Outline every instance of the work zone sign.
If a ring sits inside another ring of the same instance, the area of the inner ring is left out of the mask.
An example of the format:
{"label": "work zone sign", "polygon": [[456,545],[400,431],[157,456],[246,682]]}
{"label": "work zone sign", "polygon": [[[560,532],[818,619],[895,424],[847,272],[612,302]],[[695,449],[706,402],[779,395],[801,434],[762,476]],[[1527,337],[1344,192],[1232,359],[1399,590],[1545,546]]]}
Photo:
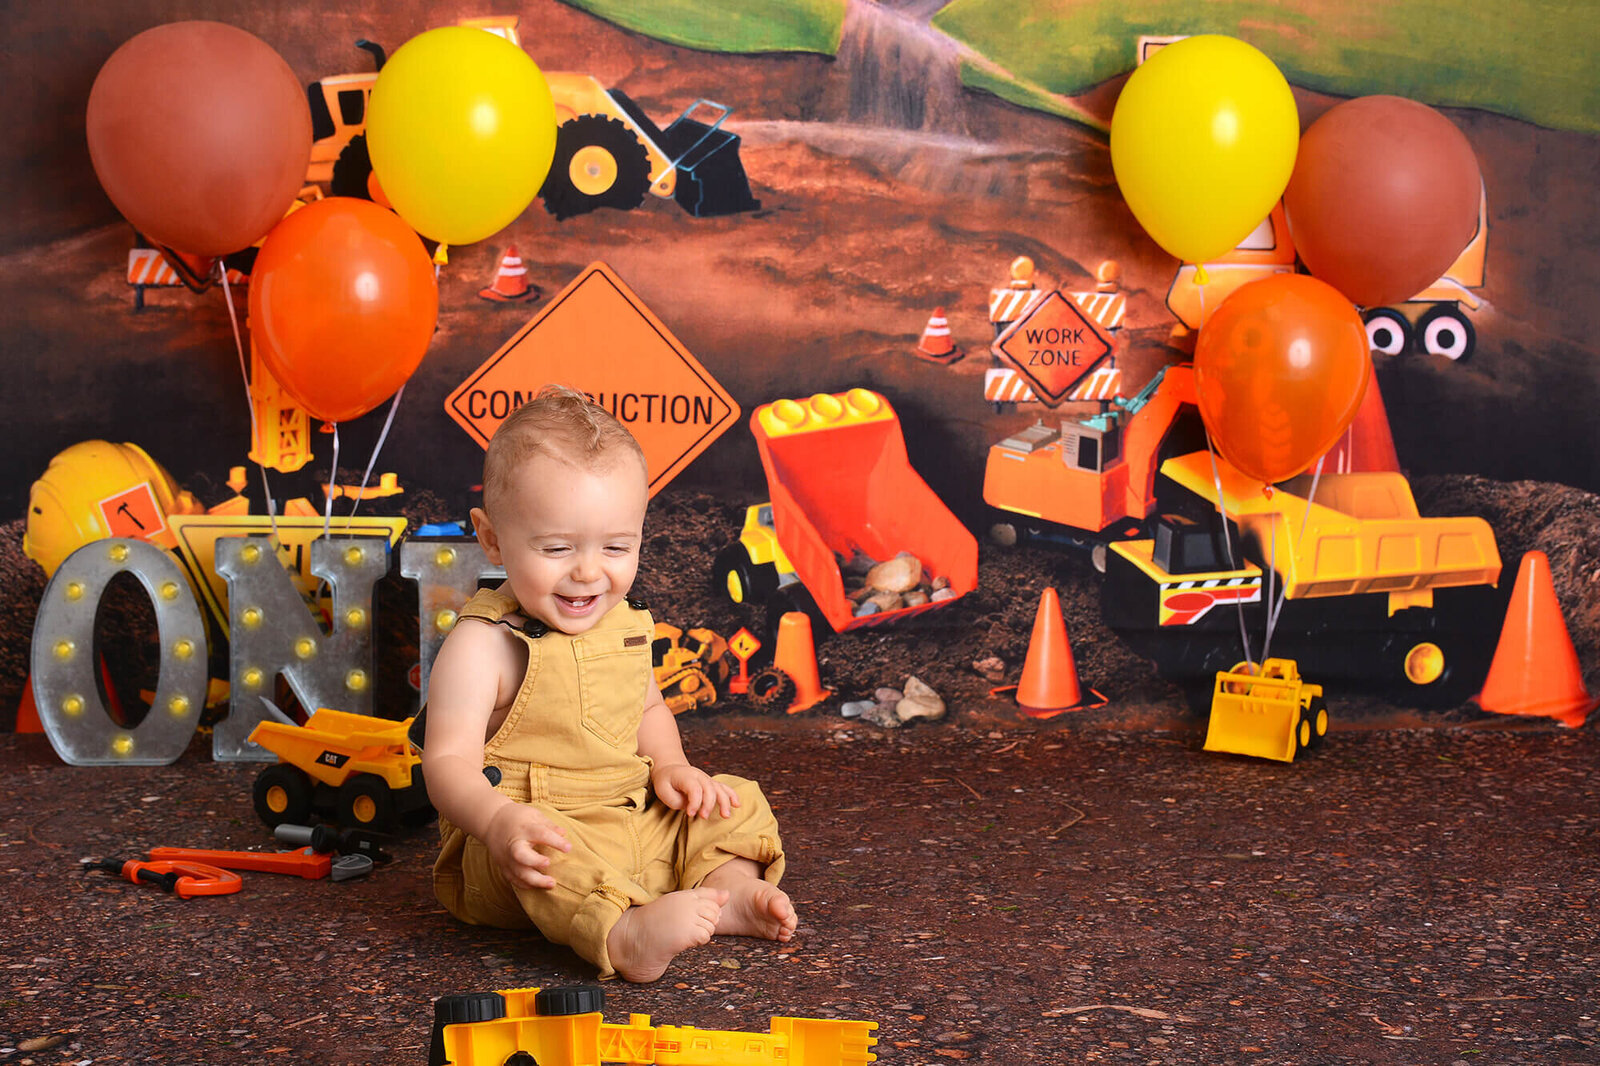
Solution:
{"label": "work zone sign", "polygon": [[1054,290],[1002,333],[993,343],[992,350],[1016,368],[1027,380],[1036,396],[1050,407],[1060,404],[1084,376],[1111,351],[1111,344],[1077,302]]}
{"label": "work zone sign", "polygon": [[647,462],[652,496],[669,482],[741,416],[738,404],[609,267],[597,262],[586,269],[445,399],[446,412],[484,448],[503,419],[547,384],[556,382],[581,390],[625,425],[641,443]]}

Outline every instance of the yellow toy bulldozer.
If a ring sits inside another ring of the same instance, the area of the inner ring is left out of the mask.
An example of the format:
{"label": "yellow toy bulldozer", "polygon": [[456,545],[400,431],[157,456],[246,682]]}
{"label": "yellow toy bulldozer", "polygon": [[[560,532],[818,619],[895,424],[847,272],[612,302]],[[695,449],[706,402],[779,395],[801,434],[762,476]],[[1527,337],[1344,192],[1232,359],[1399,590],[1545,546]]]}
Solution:
{"label": "yellow toy bulldozer", "polygon": [[1262,664],[1238,663],[1232,670],[1217,673],[1204,750],[1228,752],[1291,762],[1297,753],[1320,747],[1328,728],[1328,716],[1320,685],[1311,684],[1300,678],[1295,660],[1268,658]]}
{"label": "yellow toy bulldozer", "polygon": [[[558,127],[553,162],[539,194],[548,212],[559,220],[607,207],[629,210],[642,203],[647,192],[662,198],[674,198],[691,216],[704,217],[759,210],[761,204],[753,195],[739,155],[740,138],[721,127],[731,108],[700,98],[663,129],[619,89],[608,89],[589,74],[543,71],[555,104]],[[366,108],[378,71],[328,76],[307,86],[315,136],[307,180],[329,184],[331,195],[372,199],[368,181],[372,170],[364,132]],[[520,46],[517,15],[461,19],[458,24],[484,30]],[[369,52],[380,71],[386,59],[382,47],[362,39],[355,44]],[[709,123],[695,116],[716,112]]]}

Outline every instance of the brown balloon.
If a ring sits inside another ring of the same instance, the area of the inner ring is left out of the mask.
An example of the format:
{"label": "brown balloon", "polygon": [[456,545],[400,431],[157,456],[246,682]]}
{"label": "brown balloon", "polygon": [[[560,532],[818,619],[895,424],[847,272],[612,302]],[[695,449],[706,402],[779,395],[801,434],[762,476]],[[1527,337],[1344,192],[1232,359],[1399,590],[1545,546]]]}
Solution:
{"label": "brown balloon", "polygon": [[1482,184],[1478,162],[1468,139],[1450,120],[1428,106],[1400,97],[1379,95],[1354,99],[1331,108],[1304,132],[1284,201],[1291,236],[1307,269],[1359,305],[1370,307],[1404,301],[1438,280],[1473,237],[1478,224]]}
{"label": "brown balloon", "polygon": [[248,32],[219,22],[188,21],[161,25],[138,34],[116,50],[99,71],[89,97],[85,124],[91,160],[105,192],[130,223],[155,243],[199,255],[223,255],[249,246],[266,234],[285,213],[303,184],[312,141],[310,113],[304,92],[290,67],[274,49]]}

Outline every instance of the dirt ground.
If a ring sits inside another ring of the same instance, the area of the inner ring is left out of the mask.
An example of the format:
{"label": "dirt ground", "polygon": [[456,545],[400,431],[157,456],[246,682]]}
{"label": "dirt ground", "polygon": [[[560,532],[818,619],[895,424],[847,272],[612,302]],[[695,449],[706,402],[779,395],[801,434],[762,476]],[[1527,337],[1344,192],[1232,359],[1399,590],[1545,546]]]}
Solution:
{"label": "dirt ground", "polygon": [[[923,1066],[962,1061],[1007,1066],[1069,1062],[1334,1064],[1587,1063],[1600,1059],[1593,985],[1600,949],[1592,908],[1600,888],[1600,742],[1594,732],[1361,731],[1335,734],[1319,753],[1287,765],[1200,752],[1192,731],[917,726],[887,733],[816,718],[805,728],[763,731],[708,718],[686,723],[688,749],[705,765],[760,777],[779,814],[791,863],[785,882],[802,915],[793,945],[729,938],[685,954],[655,984],[607,984],[608,1019],[646,1012],[658,1023],[763,1031],[774,1014],[876,1021],[879,1062]],[[0,930],[0,1063],[299,1063],[382,1065],[425,1062],[433,998],[448,993],[587,982],[592,975],[571,953],[531,937],[460,926],[442,912],[427,886],[431,828],[390,844],[393,862],[343,884],[247,872],[239,895],[188,901],[79,868],[79,859],[134,858],[153,845],[271,848],[248,800],[254,766],[214,763],[199,745],[177,765],[116,771],[63,767],[40,737],[1,736],[0,885],[10,913]]]}

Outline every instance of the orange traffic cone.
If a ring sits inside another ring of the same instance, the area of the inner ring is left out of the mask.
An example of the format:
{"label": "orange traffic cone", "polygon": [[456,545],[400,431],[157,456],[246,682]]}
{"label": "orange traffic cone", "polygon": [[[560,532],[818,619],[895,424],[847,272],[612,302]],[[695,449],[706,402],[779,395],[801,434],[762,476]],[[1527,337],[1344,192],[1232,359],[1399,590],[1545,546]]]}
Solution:
{"label": "orange traffic cone", "polygon": [[830,697],[832,692],[821,687],[815,652],[811,618],[805,612],[785,612],[780,618],[774,656],[774,665],[789,675],[796,684],[796,697],[786,710],[789,714],[799,713]]}
{"label": "orange traffic cone", "polygon": [[1016,690],[1017,703],[1025,715],[1036,718],[1049,718],[1069,710],[1084,709],[1084,702],[1057,592],[1053,587],[1047,587],[1041,597],[1021,678]]}
{"label": "orange traffic cone", "polygon": [[946,316],[945,308],[937,307],[930,318],[916,349],[916,353],[923,358],[945,365],[953,364],[965,356],[964,350],[954,346],[951,337],[951,332]]}
{"label": "orange traffic cone", "polygon": [[527,280],[527,270],[514,245],[508,247],[501,260],[497,275],[492,285],[481,290],[478,295],[482,298],[500,302],[516,302],[537,298],[540,294],[538,287],[530,285]]}
{"label": "orange traffic cone", "polygon": [[1547,556],[1541,551],[1529,551],[1522,558],[1501,633],[1482,692],[1473,699],[1482,709],[1496,713],[1553,717],[1570,727],[1579,727],[1600,702],[1586,691],[1574,645],[1571,641],[1551,579]]}
{"label": "orange traffic cone", "polygon": [[1369,368],[1369,380],[1364,399],[1349,427],[1330,451],[1323,472],[1401,472],[1389,420],[1374,369]]}
{"label": "orange traffic cone", "polygon": [[25,684],[18,710],[13,731],[17,734],[40,734],[44,732],[34,699],[31,673]]}

